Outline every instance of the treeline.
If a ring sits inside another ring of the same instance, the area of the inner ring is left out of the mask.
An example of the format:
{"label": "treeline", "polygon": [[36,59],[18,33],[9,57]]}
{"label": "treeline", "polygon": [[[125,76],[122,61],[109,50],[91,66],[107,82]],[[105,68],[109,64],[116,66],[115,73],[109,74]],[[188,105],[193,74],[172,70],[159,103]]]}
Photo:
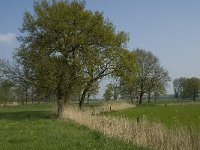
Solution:
{"label": "treeline", "polygon": [[195,101],[199,96],[200,88],[200,79],[195,77],[188,78],[182,77],[180,78],[178,78],[173,81],[174,90],[175,94],[175,98],[180,99],[184,99],[188,100],[191,99]]}
{"label": "treeline", "polygon": [[19,99],[23,99],[23,103],[29,100],[42,99],[51,99],[52,97],[56,100],[58,108],[58,116],[62,113],[64,106],[71,100],[78,100],[80,109],[86,98],[98,92],[99,84],[105,76],[109,76],[118,80],[118,84],[120,87],[122,98],[138,99],[138,103],[142,103],[144,95],[148,94],[149,98],[153,95],[158,95],[164,93],[167,83],[170,79],[167,72],[160,64],[159,59],[150,52],[140,49],[132,51],[128,50],[127,45],[129,38],[127,33],[123,32],[117,32],[113,24],[109,20],[104,18],[102,13],[97,11],[93,12],[85,9],[85,3],[77,1],[51,1],[44,0],[39,2],[34,2],[34,13],[25,12],[24,16],[23,23],[20,29],[21,35],[18,39],[20,46],[15,49],[14,58],[14,65],[8,63],[8,62],[1,60],[0,76],[2,88],[5,88],[4,84],[8,85],[6,90],[13,90],[18,91],[13,95]]}
{"label": "treeline", "polygon": [[17,102],[17,103],[26,104],[32,102],[30,103],[50,102],[54,100],[55,98],[55,96],[51,96],[51,94],[47,92],[44,92],[41,88],[40,90],[35,88],[25,77],[22,67],[20,64],[15,64],[3,59],[0,59],[0,103],[5,106],[10,103]]}

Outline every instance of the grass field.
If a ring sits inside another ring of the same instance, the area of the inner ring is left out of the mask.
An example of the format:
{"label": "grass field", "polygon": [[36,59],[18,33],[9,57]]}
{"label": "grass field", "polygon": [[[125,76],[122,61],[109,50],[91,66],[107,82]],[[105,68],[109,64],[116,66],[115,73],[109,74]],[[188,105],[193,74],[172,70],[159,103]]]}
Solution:
{"label": "grass field", "polygon": [[144,117],[151,121],[157,121],[162,123],[169,127],[176,127],[181,125],[182,126],[188,126],[196,128],[199,130],[200,130],[200,104],[185,104],[183,105],[179,104],[177,105],[147,105],[139,106],[135,108],[128,109],[114,112],[116,111],[114,111],[106,114],[107,115],[122,117],[126,117],[130,119],[136,119],[137,117],[141,118],[145,118]]}
{"label": "grass field", "polygon": [[115,139],[106,137],[102,134],[98,132],[89,129],[83,126],[77,124],[71,121],[64,121],[60,119],[56,119],[55,114],[51,112],[53,109],[51,105],[27,105],[21,106],[0,107],[0,149],[5,150],[56,150],[67,149],[72,150],[76,149],[87,150],[91,149],[92,150],[97,149],[102,150],[125,150],[129,149],[136,150],[142,150],[145,148],[138,147],[132,144],[124,142],[120,140]]}

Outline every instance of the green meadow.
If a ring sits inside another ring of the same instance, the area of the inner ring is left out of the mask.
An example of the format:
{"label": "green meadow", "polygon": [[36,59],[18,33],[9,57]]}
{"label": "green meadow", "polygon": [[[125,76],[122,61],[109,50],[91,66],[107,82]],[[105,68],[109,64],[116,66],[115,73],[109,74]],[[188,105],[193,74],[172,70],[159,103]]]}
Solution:
{"label": "green meadow", "polygon": [[56,119],[53,106],[44,104],[46,105],[28,105],[20,106],[0,107],[0,149],[5,150],[67,150],[65,149],[74,150],[99,150],[129,150],[127,149],[136,150],[144,150],[144,148],[139,147],[129,143],[113,138],[109,138],[98,132],[89,129],[85,127],[71,121],[64,121],[60,119]]}
{"label": "green meadow", "polygon": [[105,114],[108,115],[121,117],[124,117],[135,120],[135,119],[140,118],[138,119],[144,118],[148,119],[150,121],[155,121],[160,122],[164,124],[168,127],[177,127],[181,126],[197,128],[199,131],[200,129],[200,104],[183,104],[179,103],[181,104],[175,104],[169,105],[171,104],[155,105],[145,105],[138,106],[135,108],[128,109],[119,111],[115,111],[108,113]]}

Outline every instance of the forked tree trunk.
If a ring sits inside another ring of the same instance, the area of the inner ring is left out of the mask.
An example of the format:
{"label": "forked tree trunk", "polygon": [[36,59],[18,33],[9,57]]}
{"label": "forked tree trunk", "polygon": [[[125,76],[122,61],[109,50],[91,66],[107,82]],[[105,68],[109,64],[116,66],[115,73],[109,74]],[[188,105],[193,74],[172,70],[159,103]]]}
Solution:
{"label": "forked tree trunk", "polygon": [[87,85],[83,91],[82,96],[81,94],[81,98],[79,102],[79,107],[81,110],[84,103],[86,95],[93,82],[95,82],[95,80],[91,80]]}

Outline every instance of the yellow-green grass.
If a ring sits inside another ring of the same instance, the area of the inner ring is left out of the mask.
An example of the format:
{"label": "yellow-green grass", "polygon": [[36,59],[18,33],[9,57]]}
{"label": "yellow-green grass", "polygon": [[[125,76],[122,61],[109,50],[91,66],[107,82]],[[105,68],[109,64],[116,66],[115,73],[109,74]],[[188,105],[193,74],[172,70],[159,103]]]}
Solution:
{"label": "yellow-green grass", "polygon": [[162,123],[171,128],[174,127],[176,128],[180,126],[183,127],[189,127],[198,128],[196,129],[200,130],[200,104],[184,104],[170,105],[164,104],[166,105],[143,105],[128,109],[119,111],[115,111],[108,113],[105,114],[108,115],[121,117],[125,117],[128,118],[132,120],[136,120],[138,117],[140,121],[140,119],[145,118],[151,121],[157,121]]}
{"label": "yellow-green grass", "polygon": [[98,132],[85,127],[68,120],[64,121],[60,119],[56,119],[56,115],[52,111],[52,105],[42,104],[44,105],[30,105],[20,106],[0,107],[0,149],[5,150],[57,150],[66,149],[73,150],[77,149],[86,150],[92,150],[96,149],[103,150],[114,150],[129,149],[142,150],[145,148],[138,147],[130,143],[125,142],[114,138],[109,138]]}

